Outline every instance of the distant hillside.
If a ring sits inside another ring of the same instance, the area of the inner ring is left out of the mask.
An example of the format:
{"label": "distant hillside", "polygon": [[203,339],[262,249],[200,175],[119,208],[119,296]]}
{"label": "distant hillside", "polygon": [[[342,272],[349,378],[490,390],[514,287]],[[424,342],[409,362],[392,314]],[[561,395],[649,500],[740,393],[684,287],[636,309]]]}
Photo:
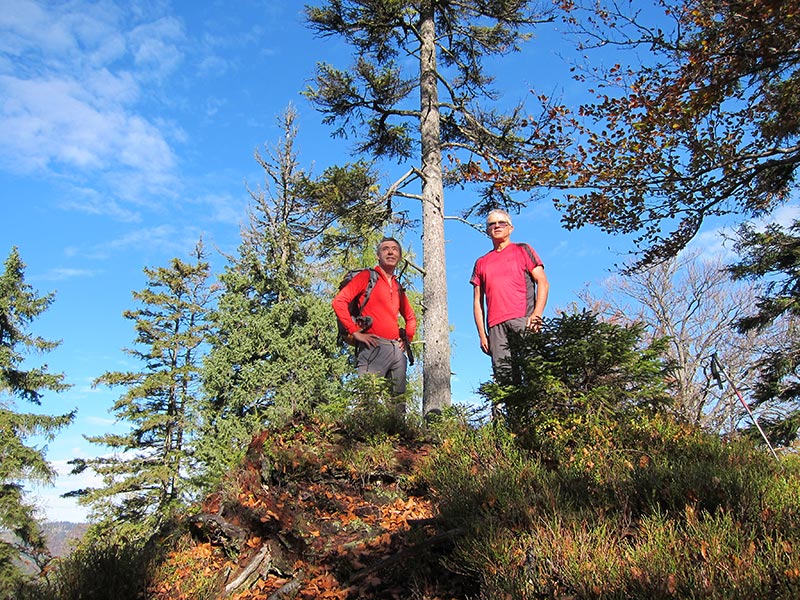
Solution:
{"label": "distant hillside", "polygon": [[72,542],[81,538],[89,526],[87,523],[55,522],[48,522],[43,524],[43,529],[46,536],[49,550],[54,557],[58,556],[62,556],[68,553]]}
{"label": "distant hillside", "polygon": [[[80,539],[88,528],[88,523],[53,522],[50,522],[41,524],[47,540],[48,547],[53,557],[59,557],[68,554],[71,548],[71,543],[75,540]],[[22,570],[27,573],[35,573],[39,570],[29,559],[23,558],[20,563]],[[3,540],[11,542],[15,538],[7,531],[0,531],[0,536]]]}

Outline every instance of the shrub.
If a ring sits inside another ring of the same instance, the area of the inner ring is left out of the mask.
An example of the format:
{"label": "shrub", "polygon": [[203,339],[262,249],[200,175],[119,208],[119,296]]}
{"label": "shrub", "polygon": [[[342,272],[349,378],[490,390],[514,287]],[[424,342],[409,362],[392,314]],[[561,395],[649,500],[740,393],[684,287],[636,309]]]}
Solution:
{"label": "shrub", "polygon": [[656,410],[669,401],[665,382],[669,366],[661,357],[665,343],[662,339],[643,349],[639,348],[643,330],[642,324],[623,326],[601,321],[596,314],[585,311],[546,321],[538,333],[528,332],[511,336],[509,343],[511,355],[507,362],[499,367],[495,381],[483,384],[479,392],[501,411],[522,444],[533,448],[549,433],[547,428],[568,418],[583,417],[604,422],[631,411]]}
{"label": "shrub", "polygon": [[122,539],[87,535],[77,547],[66,556],[53,559],[40,577],[18,596],[19,600],[39,600],[43,598],[50,600],[105,600],[111,598],[115,600],[137,600],[146,596],[149,569],[153,561],[160,554],[159,545],[132,543]]}
{"label": "shrub", "polygon": [[423,475],[439,508],[441,518],[451,527],[479,528],[490,527],[495,520],[521,527],[528,525],[534,516],[561,504],[557,487],[553,485],[552,475],[537,462],[529,459],[526,452],[519,447],[510,431],[501,425],[495,424],[478,429],[463,428],[457,433],[454,429],[450,435],[431,456],[426,464]]}
{"label": "shrub", "polygon": [[380,434],[399,435],[408,439],[418,438],[422,430],[417,412],[409,410],[404,414],[398,407],[407,400],[394,398],[391,392],[391,382],[382,377],[372,374],[365,374],[348,381],[347,391],[350,402],[341,418],[342,425],[350,438],[366,440]]}
{"label": "shrub", "polygon": [[[476,431],[467,430],[443,444],[428,461],[426,477],[445,528],[463,531],[445,565],[477,582],[483,598],[531,598],[566,597],[596,599],[665,598],[702,598],[717,599],[764,598],[788,599],[797,597],[800,581],[800,538],[796,517],[796,485],[800,472],[796,461],[777,465],[769,454],[745,441],[729,443],[679,424],[666,425],[661,418],[639,423],[638,439],[651,442],[634,449],[643,460],[612,458],[587,446],[573,450],[575,460],[546,465],[519,446],[510,430],[496,423]],[[608,436],[608,451],[615,454],[617,437]],[[630,441],[632,435],[627,428],[621,438]]]}

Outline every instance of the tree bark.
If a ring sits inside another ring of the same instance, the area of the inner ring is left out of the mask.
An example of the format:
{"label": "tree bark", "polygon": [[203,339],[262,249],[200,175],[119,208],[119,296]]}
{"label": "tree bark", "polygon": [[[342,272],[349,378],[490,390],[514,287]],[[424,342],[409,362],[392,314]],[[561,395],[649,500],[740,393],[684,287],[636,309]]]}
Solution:
{"label": "tree bark", "polygon": [[422,198],[423,260],[424,264],[423,287],[424,335],[423,368],[423,414],[427,416],[430,411],[439,411],[451,405],[449,321],[448,317],[444,225],[444,207],[438,90],[434,12],[433,1],[425,0],[420,4],[420,99],[421,115],[420,124],[421,144]]}
{"label": "tree bark", "polygon": [[268,564],[270,560],[269,551],[269,546],[265,544],[259,553],[251,559],[250,563],[246,567],[235,580],[226,585],[224,594],[229,595],[237,591],[244,586],[252,575],[258,571],[265,573],[267,569],[261,567],[265,560]]}

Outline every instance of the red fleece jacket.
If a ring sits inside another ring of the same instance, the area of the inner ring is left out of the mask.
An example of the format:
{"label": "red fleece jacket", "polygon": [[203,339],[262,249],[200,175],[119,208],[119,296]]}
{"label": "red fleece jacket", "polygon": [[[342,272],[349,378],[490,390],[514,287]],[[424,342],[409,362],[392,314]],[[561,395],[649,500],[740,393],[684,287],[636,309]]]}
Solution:
{"label": "red fleece jacket", "polygon": [[[368,301],[361,315],[372,317],[373,321],[371,328],[367,332],[386,339],[399,339],[399,325],[398,316],[403,316],[406,332],[409,340],[413,339],[416,329],[416,316],[407,298],[405,293],[400,293],[399,283],[393,274],[390,278],[380,267],[376,266],[379,276]],[[364,292],[369,281],[369,271],[365,269],[354,277],[334,298],[332,302],[333,309],[340,321],[346,325],[349,334],[358,330],[358,326],[353,322],[348,310],[348,306],[352,300]]]}

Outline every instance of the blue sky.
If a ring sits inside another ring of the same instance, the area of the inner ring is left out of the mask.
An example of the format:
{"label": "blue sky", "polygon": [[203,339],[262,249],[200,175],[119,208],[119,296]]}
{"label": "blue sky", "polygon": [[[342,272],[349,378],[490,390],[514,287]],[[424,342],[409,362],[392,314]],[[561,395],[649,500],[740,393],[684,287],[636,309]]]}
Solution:
{"label": "blue sky", "polygon": [[[349,142],[330,138],[330,130],[299,92],[308,84],[317,61],[326,60],[343,67],[350,63],[347,51],[336,39],[317,39],[303,24],[299,3],[266,0],[237,2],[179,1],[114,2],[1,0],[0,16],[0,251],[3,261],[16,245],[26,266],[26,280],[41,294],[56,292],[55,304],[32,326],[35,333],[63,343],[46,357],[31,357],[31,367],[46,362],[52,372],[63,372],[73,387],[65,393],[45,396],[42,407],[17,405],[17,410],[57,414],[78,408],[76,422],[49,445],[47,456],[61,474],[54,488],[32,488],[49,520],[82,520],[85,511],[57,495],[88,483],[68,475],[67,459],[97,455],[103,451],[82,438],[123,428],[108,411],[121,392],[90,385],[104,371],[141,368],[122,350],[133,342],[134,331],[121,312],[135,307],[130,293],[145,286],[144,267],[166,266],[172,257],[186,258],[201,235],[208,248],[234,252],[249,198],[246,186],[257,187],[264,180],[252,153],[275,144],[279,136],[276,120],[291,102],[299,112],[297,148],[301,165],[318,173],[331,164],[348,160]],[[552,286],[546,317],[575,300],[577,290],[602,280],[630,245],[592,230],[564,231],[548,198],[515,216],[514,240],[530,242],[543,259]],[[449,302],[453,351],[453,400],[462,403],[476,402],[475,389],[490,376],[489,359],[480,352],[471,313],[471,288],[468,281],[474,259],[489,249],[488,238],[455,220],[446,222]],[[570,94],[574,91],[556,30],[547,25],[521,54],[504,63],[498,75],[504,101],[517,103],[535,85],[540,91]],[[445,202],[449,216],[472,203],[471,190],[448,191]],[[406,242],[421,261],[420,232],[406,236]],[[706,232],[702,244],[719,244],[713,231]],[[387,177],[408,166],[385,166]],[[211,259],[218,273],[223,263],[218,252]]]}

